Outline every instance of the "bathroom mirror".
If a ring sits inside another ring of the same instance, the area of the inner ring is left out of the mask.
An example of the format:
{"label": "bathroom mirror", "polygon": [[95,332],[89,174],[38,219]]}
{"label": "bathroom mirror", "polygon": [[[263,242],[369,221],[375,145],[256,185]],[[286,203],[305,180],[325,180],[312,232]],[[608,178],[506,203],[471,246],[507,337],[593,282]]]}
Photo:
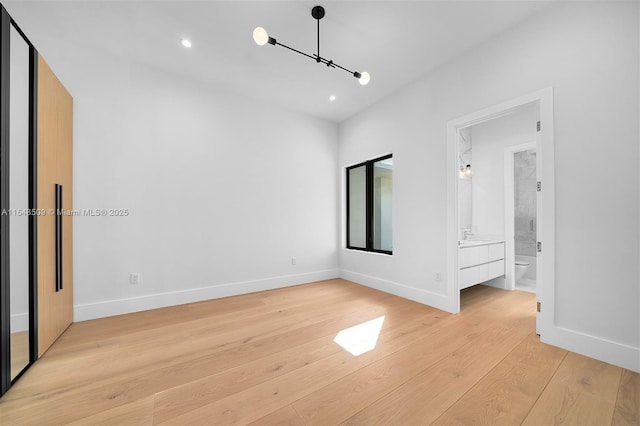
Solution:
{"label": "bathroom mirror", "polygon": [[11,366],[10,377],[12,381],[30,364],[30,320],[29,229],[29,162],[30,54],[30,46],[12,24],[10,30],[9,104],[9,273],[10,313],[10,362]]}

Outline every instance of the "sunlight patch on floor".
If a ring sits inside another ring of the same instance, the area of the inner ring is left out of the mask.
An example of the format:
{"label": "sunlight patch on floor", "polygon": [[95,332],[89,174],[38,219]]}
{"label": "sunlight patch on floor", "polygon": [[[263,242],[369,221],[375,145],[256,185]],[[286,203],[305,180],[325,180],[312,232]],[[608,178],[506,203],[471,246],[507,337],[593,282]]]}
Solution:
{"label": "sunlight patch on floor", "polygon": [[376,347],[377,342],[385,317],[385,315],[374,319],[340,331],[333,341],[356,357],[372,350]]}

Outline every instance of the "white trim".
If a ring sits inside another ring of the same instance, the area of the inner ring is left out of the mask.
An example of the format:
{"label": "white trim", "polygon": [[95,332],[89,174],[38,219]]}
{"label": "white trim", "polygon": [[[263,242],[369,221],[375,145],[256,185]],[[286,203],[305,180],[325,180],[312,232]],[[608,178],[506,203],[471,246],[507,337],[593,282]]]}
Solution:
{"label": "white trim", "polygon": [[27,331],[29,330],[29,315],[28,311],[23,313],[13,314],[10,315],[10,333],[14,333],[18,332]]}
{"label": "white trim", "polygon": [[542,251],[537,254],[537,272],[536,276],[537,286],[537,299],[543,306],[542,311],[537,315],[536,328],[541,337],[555,328],[555,265],[556,261],[555,250],[555,216],[556,212],[555,203],[555,156],[553,101],[553,95],[552,88],[547,88],[541,95],[539,99],[539,119],[541,123],[541,130],[537,135],[537,175],[542,184],[542,190],[539,194],[537,209],[540,213],[537,222],[537,239],[543,243]]}
{"label": "white trim", "polygon": [[548,328],[543,336],[541,334],[541,341],[574,352],[634,371],[640,373],[640,349],[638,348],[605,339],[577,331],[555,325],[551,328]]}
{"label": "white trim", "polygon": [[515,240],[514,230],[515,226],[514,221],[514,210],[515,206],[514,191],[514,153],[525,151],[532,149],[536,149],[536,141],[533,141],[504,148],[504,170],[505,224],[505,289],[515,290],[515,255],[514,238]]}
{"label": "white trim", "polygon": [[446,311],[455,314],[460,313],[459,274],[458,261],[459,217],[458,194],[458,181],[459,177],[458,164],[459,129],[465,126],[457,126],[453,121],[447,123],[447,192],[448,196],[447,205],[447,240],[446,244],[447,256],[447,268],[448,274],[446,300]]}
{"label": "white trim", "polygon": [[340,275],[338,269],[331,269],[301,274],[291,275],[248,281],[216,285],[205,287],[147,295],[129,298],[76,305],[74,307],[74,321],[82,321],[141,311],[225,297],[298,285],[313,282],[336,278]]}
{"label": "white trim", "polygon": [[443,310],[447,311],[447,301],[445,295],[431,292],[414,287],[390,281],[367,275],[347,270],[340,270],[340,278],[378,290],[411,300]]}
{"label": "white trim", "polygon": [[545,167],[538,167],[538,175],[543,183],[543,190],[541,198],[542,213],[538,220],[538,239],[543,242],[544,257],[550,261],[543,261],[542,256],[538,256],[541,267],[537,297],[539,301],[543,302],[546,307],[538,322],[541,335],[554,325],[555,302],[554,298],[555,280],[555,212],[553,105],[553,89],[550,87],[501,103],[447,122],[447,191],[448,195],[447,208],[447,266],[449,279],[447,285],[447,311],[457,313],[460,309],[457,260],[458,244],[458,195],[457,180],[458,176],[457,159],[458,136],[460,129],[494,119],[509,114],[523,106],[534,103],[539,104],[539,116],[542,126],[537,136],[540,142],[537,147],[538,162]]}

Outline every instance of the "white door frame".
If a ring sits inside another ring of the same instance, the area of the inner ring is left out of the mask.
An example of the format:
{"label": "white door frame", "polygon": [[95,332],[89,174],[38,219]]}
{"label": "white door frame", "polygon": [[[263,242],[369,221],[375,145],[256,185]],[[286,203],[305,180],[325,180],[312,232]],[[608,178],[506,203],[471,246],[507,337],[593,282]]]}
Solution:
{"label": "white door frame", "polygon": [[[537,146],[536,141],[532,141],[521,144],[510,146],[504,148],[504,167],[505,213],[505,234],[505,288],[511,290],[515,290],[515,246],[514,241],[515,237],[514,208],[515,210],[514,183],[514,153],[535,149]],[[536,163],[536,179],[540,180],[537,174],[537,169],[538,165]]]}
{"label": "white door frame", "polygon": [[542,252],[538,253],[538,259],[541,263],[540,274],[537,278],[537,300],[543,307],[537,321],[537,327],[541,336],[554,327],[555,296],[555,205],[554,146],[553,102],[553,88],[549,87],[481,110],[447,122],[447,191],[448,195],[447,208],[447,289],[446,310],[453,313],[460,312],[460,294],[458,280],[458,176],[457,159],[459,129],[497,118],[525,105],[534,103],[538,103],[541,128],[538,137],[537,155],[539,168],[537,172],[542,184],[539,209],[541,213],[538,219],[538,241],[542,243]]}

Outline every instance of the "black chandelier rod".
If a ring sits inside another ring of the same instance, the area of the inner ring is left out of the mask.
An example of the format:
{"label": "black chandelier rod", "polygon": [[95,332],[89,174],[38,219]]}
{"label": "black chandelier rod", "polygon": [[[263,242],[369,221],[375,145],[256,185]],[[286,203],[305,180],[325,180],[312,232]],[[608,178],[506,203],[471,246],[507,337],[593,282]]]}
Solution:
{"label": "black chandelier rod", "polygon": [[320,52],[320,18],[316,18],[317,24],[317,55],[318,59],[321,59]]}
{"label": "black chandelier rod", "polygon": [[[320,55],[320,21],[324,16],[325,12],[323,7],[319,6],[315,6],[312,11],[312,16],[317,22],[317,54],[311,55],[277,41],[274,37],[268,36],[265,30],[261,28],[255,29],[263,31],[264,40],[273,45],[278,45],[297,53],[312,59],[319,63],[325,64],[328,67],[335,68],[339,68],[349,73],[358,79],[362,78],[362,74],[356,71],[352,71],[328,59],[324,58]],[[360,84],[367,84],[369,76],[365,73],[367,81]],[[265,43],[263,42],[258,44]]]}
{"label": "black chandelier rod", "polygon": [[274,42],[270,44],[281,46],[285,48],[305,56],[310,58],[316,60],[316,57],[300,51],[296,49],[279,42],[277,42],[274,38]]}
{"label": "black chandelier rod", "polygon": [[[269,43],[273,45],[278,45],[302,55],[312,59],[318,63],[322,63],[330,67],[335,68],[339,68],[359,78],[359,73],[350,70],[330,60],[323,58],[318,55],[312,55],[308,54],[289,46],[282,43],[271,37]],[[318,44],[319,47],[319,41]]]}

